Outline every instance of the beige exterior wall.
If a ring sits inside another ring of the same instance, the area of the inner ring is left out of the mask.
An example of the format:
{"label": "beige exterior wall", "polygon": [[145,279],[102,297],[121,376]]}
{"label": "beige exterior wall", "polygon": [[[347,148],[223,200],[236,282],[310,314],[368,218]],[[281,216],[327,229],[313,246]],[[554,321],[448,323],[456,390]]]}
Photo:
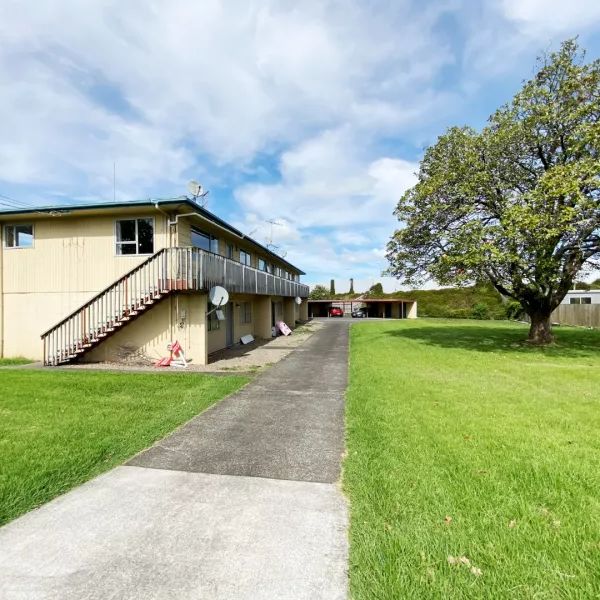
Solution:
{"label": "beige exterior wall", "polygon": [[[211,353],[227,347],[227,334],[230,323],[233,327],[233,332],[231,336],[233,344],[239,343],[241,336],[248,334],[253,334],[256,338],[255,327],[255,308],[254,303],[257,296],[249,295],[231,294],[228,306],[223,309],[226,319],[223,321],[219,322],[219,329],[208,332],[208,352]],[[242,324],[241,321],[241,307],[242,302],[251,302],[251,322]],[[230,322],[228,316],[228,311],[232,311],[232,317]],[[208,306],[211,310],[214,307]]]}
{"label": "beige exterior wall", "polygon": [[10,293],[4,295],[4,311],[3,356],[8,357],[23,356],[35,360],[43,360],[43,343],[39,335],[58,322],[66,315],[89,299],[89,292],[70,292],[68,293]]}
{"label": "beige exterior wall", "polygon": [[226,347],[226,321],[221,321],[219,324],[219,329],[211,331],[208,331],[207,337],[208,341],[208,352],[209,354]]}
{"label": "beige exterior wall", "polygon": [[271,296],[258,296],[254,302],[254,311],[253,315],[254,325],[254,329],[256,337],[264,339],[268,339],[271,337],[272,325]]}
{"label": "beige exterior wall", "polygon": [[302,303],[299,308],[299,319],[302,321],[307,321],[309,317],[308,310],[308,303],[307,299],[303,299]]}
{"label": "beige exterior wall", "polygon": [[[275,303],[276,313],[281,319],[285,312],[286,300],[289,306],[295,299],[286,299],[279,297],[233,294],[230,298],[231,309],[233,313],[233,343],[238,344],[243,335],[251,334],[258,339],[267,339],[271,338],[273,318],[272,313],[273,303]],[[208,354],[212,353],[226,347],[227,343],[227,333],[228,321],[221,321],[218,330],[208,332]],[[251,302],[251,323],[241,323],[242,302]],[[289,325],[292,329],[295,321],[294,317]],[[290,308],[295,312],[295,307]]]}
{"label": "beige exterior wall", "polygon": [[[231,301],[233,313],[234,339],[234,343],[238,343],[242,336],[250,334],[255,337],[259,337],[255,330],[257,306],[256,305],[256,296],[248,295],[233,295]],[[245,302],[250,302],[251,306],[251,323],[242,323],[242,304]]]}
{"label": "beige exterior wall", "polygon": [[207,364],[207,346],[205,318],[207,307],[207,296],[203,294],[179,294],[174,296],[169,296],[131,323],[125,326],[98,346],[83,356],[83,362],[116,361],[133,358],[156,360],[169,355],[167,346],[178,340],[184,350],[186,359],[195,364]]}
{"label": "beige exterior wall", "polygon": [[416,302],[407,303],[407,318],[412,319],[416,319],[417,317],[417,302],[415,301]]}
{"label": "beige exterior wall", "polygon": [[154,252],[168,245],[166,217],[157,211],[151,212],[148,208],[145,212],[129,213],[120,212],[112,216],[102,216],[71,218],[61,217],[36,221],[35,217],[20,222],[34,224],[34,248],[3,248],[3,290],[5,294],[20,293],[86,293],[91,296],[103,289],[119,277],[145,260],[148,255],[136,255],[120,256],[116,254],[115,235],[116,220],[131,217],[150,217],[154,219],[155,229]]}
{"label": "beige exterior wall", "polygon": [[295,329],[295,323],[297,316],[297,305],[294,298],[283,298],[283,320],[291,329]]}
{"label": "beige exterior wall", "polygon": [[274,317],[274,321],[276,322],[284,319],[283,298],[279,297],[271,297],[272,305],[272,309]]}
{"label": "beige exterior wall", "polygon": [[[116,255],[115,227],[118,219],[150,217],[154,220],[154,252],[168,246],[191,246],[190,232],[191,224],[219,239],[219,254],[226,256],[228,243],[234,247],[233,259],[238,260],[240,248],[252,255],[252,266],[257,267],[259,256],[283,269],[290,268],[272,256],[261,253],[252,245],[204,219],[193,217],[180,217],[176,229],[168,226],[168,215],[151,207],[114,208],[108,215],[106,209],[92,210],[73,215],[69,214],[53,217],[38,214],[12,219],[4,216],[0,224],[0,238],[4,237],[4,224],[34,224],[34,246],[30,248],[5,248],[3,238],[0,244],[0,356],[25,356],[40,361],[43,357],[42,334],[126,273],[147,259],[148,255]],[[188,305],[194,320],[184,326],[182,331],[173,331],[173,299],[165,300],[128,325],[88,354],[88,360],[101,360],[101,356],[114,358],[125,347],[138,346],[140,351],[157,357],[165,355],[167,342],[184,335],[190,352],[201,357],[226,345],[225,323],[218,331],[207,332],[205,327],[206,299],[200,316],[198,304]],[[282,303],[282,298],[250,296],[252,303],[252,324],[240,324],[239,306],[234,306],[234,343],[247,332],[259,337],[271,337],[271,300]],[[180,306],[195,296],[178,295]],[[283,318],[283,304],[279,304],[279,318]],[[203,341],[201,347],[196,340],[199,334]],[[192,328],[203,326],[201,334]],[[288,324],[293,327],[294,319]]]}
{"label": "beige exterior wall", "polygon": [[115,235],[116,219],[152,216],[154,220],[155,234],[154,251],[169,245],[166,216],[149,208],[142,210],[116,210],[112,216],[94,215],[83,217],[56,217],[52,218],[35,216],[2,222],[1,233],[4,237],[4,224],[32,223],[34,227],[34,246],[30,248],[5,248],[3,238],[1,246],[2,258],[0,272],[2,299],[2,313],[0,317],[1,355],[6,356],[24,356],[38,360],[42,359],[43,347],[40,335],[121,276],[145,260],[147,255],[120,256],[116,254]]}

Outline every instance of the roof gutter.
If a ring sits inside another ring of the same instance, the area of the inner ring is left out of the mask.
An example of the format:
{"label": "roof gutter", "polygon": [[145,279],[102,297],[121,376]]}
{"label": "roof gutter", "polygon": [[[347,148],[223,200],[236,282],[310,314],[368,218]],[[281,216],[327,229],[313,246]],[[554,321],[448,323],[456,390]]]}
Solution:
{"label": "roof gutter", "polygon": [[[168,223],[170,226],[174,226],[178,224],[179,218],[185,217],[196,216],[200,218],[206,218],[200,212],[196,211],[196,212],[185,213],[176,215],[174,220],[169,220]],[[224,227],[218,223],[211,220],[211,224],[224,231],[231,235],[232,234],[241,239],[247,239],[253,242],[253,240],[244,234],[238,234],[228,228]],[[158,209],[158,200],[155,205]]]}

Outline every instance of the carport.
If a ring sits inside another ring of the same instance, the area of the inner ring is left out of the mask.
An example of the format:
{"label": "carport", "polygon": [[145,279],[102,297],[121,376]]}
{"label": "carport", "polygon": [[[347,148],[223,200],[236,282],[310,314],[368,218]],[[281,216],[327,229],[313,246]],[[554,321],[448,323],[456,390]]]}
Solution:
{"label": "carport", "polygon": [[335,301],[329,300],[312,300],[308,299],[308,312],[309,318],[320,317],[327,317],[329,314],[329,310],[333,305]]}
{"label": "carport", "polygon": [[395,318],[393,319],[413,318],[417,318],[417,302],[413,300],[403,299],[365,299],[362,302],[367,312],[368,317],[373,318]]}
{"label": "carport", "polygon": [[345,316],[349,316],[354,309],[365,309],[369,318],[391,318],[400,319],[417,317],[417,302],[413,300],[397,298],[369,299],[358,298],[354,300],[333,300],[329,299],[319,300],[308,300],[308,312],[309,318],[329,317],[329,310],[333,307],[338,307],[343,310]]}
{"label": "carport", "polygon": [[361,308],[365,303],[361,300],[331,300],[327,299],[321,300],[312,300],[308,299],[308,307],[309,317],[329,317],[329,310],[333,307],[340,308],[346,316],[350,316],[351,312],[355,309]]}

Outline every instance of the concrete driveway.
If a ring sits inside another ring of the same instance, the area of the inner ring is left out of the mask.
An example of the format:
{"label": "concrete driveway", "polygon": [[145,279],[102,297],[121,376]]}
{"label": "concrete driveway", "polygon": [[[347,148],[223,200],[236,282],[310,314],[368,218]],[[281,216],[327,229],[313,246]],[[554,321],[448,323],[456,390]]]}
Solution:
{"label": "concrete driveway", "polygon": [[347,510],[338,486],[344,435],[344,394],[347,382],[348,321],[330,321],[302,346],[236,394],[219,403],[132,460],[12,522],[0,530],[0,596],[3,600],[26,599],[245,599],[344,599],[347,594]]}

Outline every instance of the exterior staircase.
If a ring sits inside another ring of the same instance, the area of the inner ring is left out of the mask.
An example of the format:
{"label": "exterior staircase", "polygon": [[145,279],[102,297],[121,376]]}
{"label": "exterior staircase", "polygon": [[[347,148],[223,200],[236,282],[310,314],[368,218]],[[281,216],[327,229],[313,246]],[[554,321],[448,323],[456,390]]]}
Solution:
{"label": "exterior staircase", "polygon": [[308,286],[255,269],[233,260],[192,247],[175,247],[161,249],[135,268],[131,270],[41,335],[44,347],[44,364],[55,366],[75,361],[171,294],[198,291],[207,291],[215,285],[221,285],[230,292],[255,294],[308,297]]}

